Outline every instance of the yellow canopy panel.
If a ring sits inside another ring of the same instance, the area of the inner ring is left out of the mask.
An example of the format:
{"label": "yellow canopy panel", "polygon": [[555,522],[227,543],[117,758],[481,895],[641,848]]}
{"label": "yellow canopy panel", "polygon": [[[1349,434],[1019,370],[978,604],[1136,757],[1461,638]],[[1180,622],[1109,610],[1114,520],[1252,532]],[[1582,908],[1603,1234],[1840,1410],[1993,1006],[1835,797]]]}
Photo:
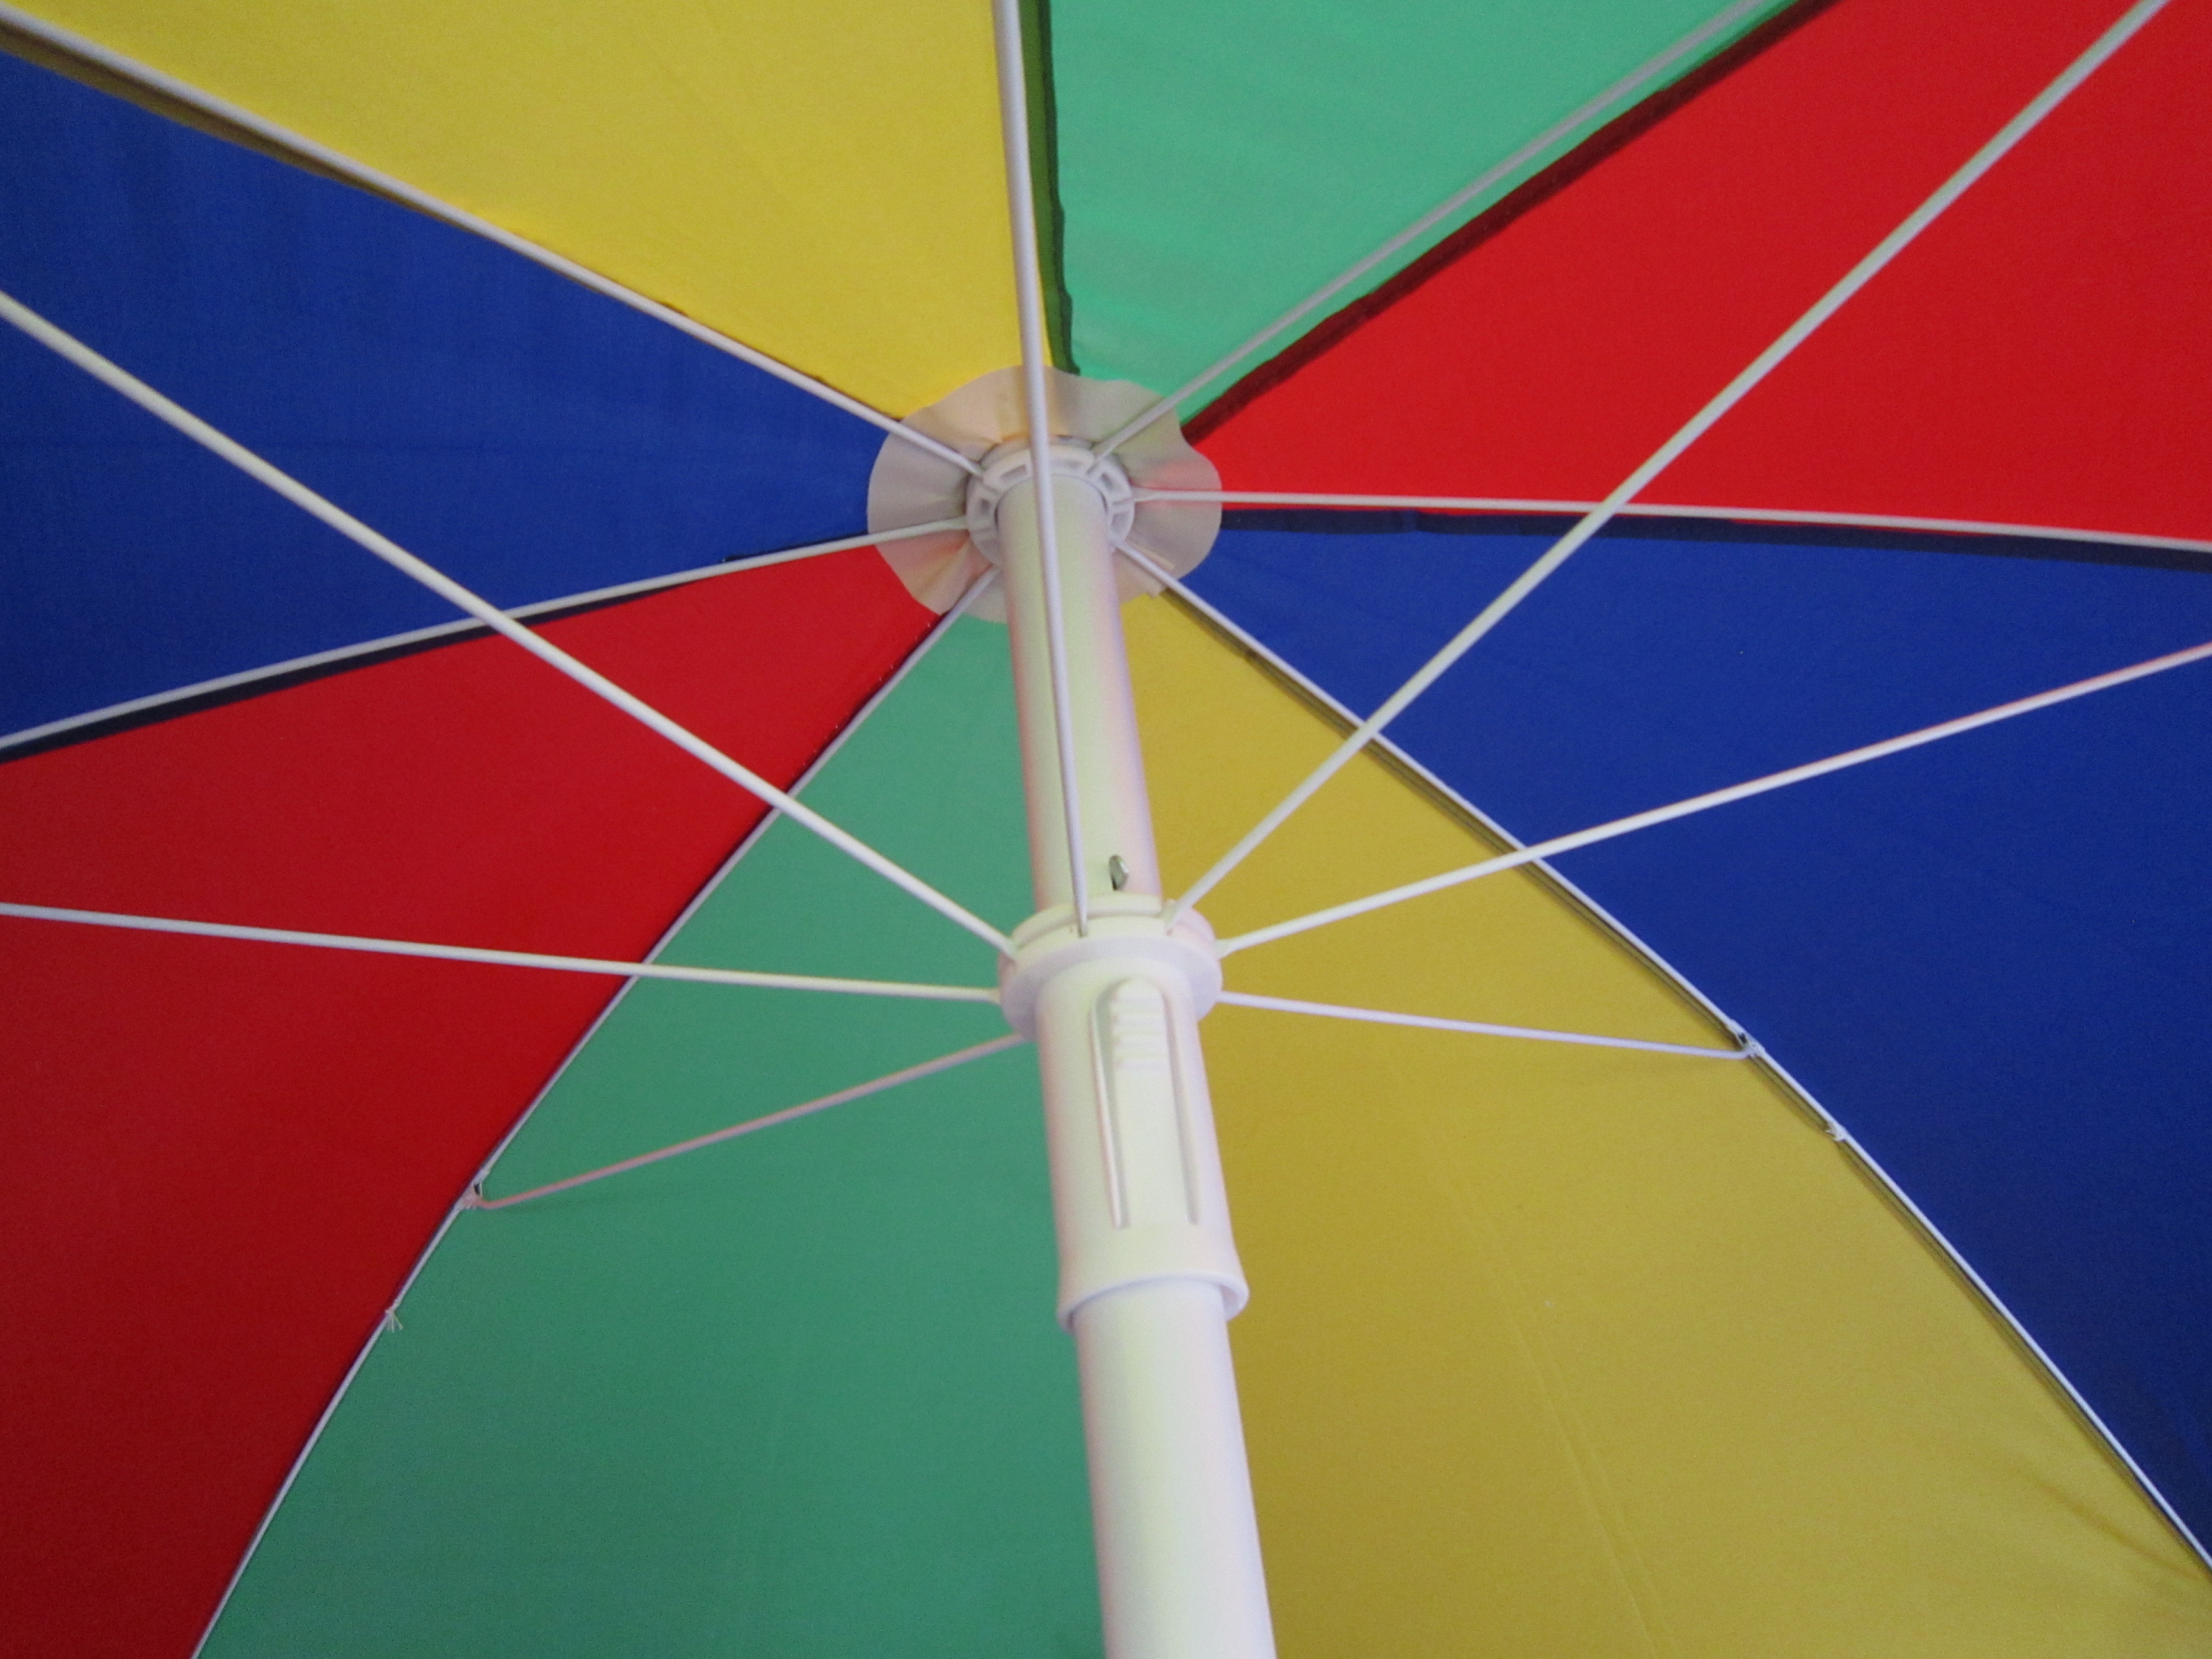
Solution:
{"label": "yellow canopy panel", "polygon": [[[1285,1656],[1582,1655],[1589,1657],[2140,1659],[2212,1651],[2212,1589],[2193,1557],[1992,1311],[1778,1079],[1754,1064],[1369,1025],[1224,1006],[1206,1025],[1217,1112],[1253,1303],[1232,1327],[1274,1612]],[[1230,986],[1264,994],[1724,1048],[1729,1039],[1663,975],[1540,875],[1520,871],[1231,957]],[[1168,890],[1187,883],[1328,751],[1338,734],[1294,695],[1166,600],[1127,611]],[[1377,760],[1346,770],[1207,903],[1225,936],[1495,851],[1461,815]]]}
{"label": "yellow canopy panel", "polygon": [[957,0],[757,0],[707,7],[678,0],[627,0],[618,5],[516,0],[35,0],[43,18],[549,247],[890,413],[902,414],[1018,356],[988,9]]}

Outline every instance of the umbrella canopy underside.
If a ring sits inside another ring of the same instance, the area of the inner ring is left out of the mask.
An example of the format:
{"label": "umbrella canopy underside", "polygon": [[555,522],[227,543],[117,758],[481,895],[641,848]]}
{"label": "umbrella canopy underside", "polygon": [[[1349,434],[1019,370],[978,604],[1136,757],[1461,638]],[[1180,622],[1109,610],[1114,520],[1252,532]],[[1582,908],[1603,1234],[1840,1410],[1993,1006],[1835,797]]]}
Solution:
{"label": "umbrella canopy underside", "polygon": [[[2181,1656],[2212,1640],[2205,1293],[2212,669],[2199,665],[1230,955],[1235,994],[1427,1018],[1428,1028],[1224,1005],[1205,1037],[1251,1308],[1231,1326],[1276,1623],[1285,1653]],[[1034,1058],[1016,1045],[736,1139],[501,1208],[497,1200],[991,1043],[1006,1027],[991,1005],[684,983],[75,926],[0,917],[14,1353],[0,1373],[14,1522],[2,1620],[25,1651],[95,1654],[1095,1653],[1099,1639],[1073,1353],[1053,1322],[1054,1246]],[[1018,356],[988,16],[975,5],[526,8],[44,0],[0,33],[0,288],[1006,930],[1032,908],[1006,630],[917,605],[864,535],[880,428]],[[1432,6],[1060,4],[1029,16],[1061,367],[1177,388],[1474,178],[1481,187],[1183,405],[1226,490],[1346,498],[1238,501],[1188,589],[1124,611],[1167,890],[1182,891],[1375,708],[2114,22],[2112,0]],[[1670,516],[1616,519],[1203,902],[1223,939],[2212,639],[2210,4],[2175,0],[1645,493]],[[9,328],[0,349],[0,902],[586,957],[957,987],[994,984],[989,948]],[[393,197],[410,190],[597,274],[641,305]]]}

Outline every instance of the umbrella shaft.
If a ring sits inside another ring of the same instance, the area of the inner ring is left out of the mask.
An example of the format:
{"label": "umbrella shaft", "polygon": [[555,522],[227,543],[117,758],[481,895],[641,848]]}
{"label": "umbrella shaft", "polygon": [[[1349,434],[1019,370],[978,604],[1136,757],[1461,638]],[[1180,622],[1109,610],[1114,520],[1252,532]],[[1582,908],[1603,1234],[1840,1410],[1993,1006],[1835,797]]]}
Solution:
{"label": "umbrella shaft", "polygon": [[1060,1261],[1060,1312],[1078,1345],[1105,1637],[1109,1659],[1269,1659],[1273,1648],[1225,1322],[1246,1300],[1219,1165],[1197,1022],[1220,984],[1210,936],[1199,917],[1165,921],[1103,497],[1080,477],[1058,477],[1051,491],[1060,617],[1054,640],[1037,489],[1024,480],[999,502],[997,524],[1013,653],[1038,914],[1019,929],[1004,1000],[1009,1018],[1036,1042],[1042,1079]]}
{"label": "umbrella shaft", "polygon": [[[1120,616],[1120,604],[1103,497],[1085,482],[1063,476],[1055,479],[1053,506],[1059,562],[1063,686],[1054,686],[1052,624],[1048,615],[1037,490],[1025,480],[1009,489],[998,506],[998,520],[1015,676],[1030,835],[1033,891],[1039,911],[1073,902],[1068,852],[1072,838],[1082,848],[1085,868],[1079,873],[1086,896],[1119,892],[1158,897],[1161,889]],[[1072,763],[1062,765],[1058,702],[1063,692]],[[1071,808],[1079,820],[1079,836],[1068,836],[1066,818]]]}
{"label": "umbrella shaft", "polygon": [[1273,1650],[1223,1304],[1214,1286],[1187,1279],[1157,1282],[1104,1294],[1083,1304],[1074,1315],[1107,1651],[1116,1659],[1261,1659]]}

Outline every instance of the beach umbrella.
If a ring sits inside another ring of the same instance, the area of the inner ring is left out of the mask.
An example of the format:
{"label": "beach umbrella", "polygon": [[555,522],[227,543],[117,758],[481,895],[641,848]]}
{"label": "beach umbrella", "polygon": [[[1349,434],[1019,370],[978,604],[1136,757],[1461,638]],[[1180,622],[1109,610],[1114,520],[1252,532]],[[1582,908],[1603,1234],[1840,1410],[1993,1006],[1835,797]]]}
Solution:
{"label": "beach umbrella", "polygon": [[2210,1634],[2206,1030],[2212,523],[2210,9],[2198,0],[1322,5],[390,7],[50,0],[0,9],[0,506],[7,630],[0,902],[7,1025],[9,1644],[48,1654],[760,1653],[2189,1654]]}

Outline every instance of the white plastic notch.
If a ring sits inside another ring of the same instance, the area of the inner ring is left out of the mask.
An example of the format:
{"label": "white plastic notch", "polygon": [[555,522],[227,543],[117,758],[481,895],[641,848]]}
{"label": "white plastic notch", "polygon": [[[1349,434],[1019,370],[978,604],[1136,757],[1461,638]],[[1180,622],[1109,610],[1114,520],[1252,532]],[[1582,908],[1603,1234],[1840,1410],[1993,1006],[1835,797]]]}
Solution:
{"label": "white plastic notch", "polygon": [[1115,1228],[1199,1222],[1199,1206],[1189,1154],[1188,1118],[1165,994],[1147,979],[1133,977],[1119,981],[1101,995],[1094,1012],[1094,1052],[1097,1060],[1101,1127],[1111,1213]]}

